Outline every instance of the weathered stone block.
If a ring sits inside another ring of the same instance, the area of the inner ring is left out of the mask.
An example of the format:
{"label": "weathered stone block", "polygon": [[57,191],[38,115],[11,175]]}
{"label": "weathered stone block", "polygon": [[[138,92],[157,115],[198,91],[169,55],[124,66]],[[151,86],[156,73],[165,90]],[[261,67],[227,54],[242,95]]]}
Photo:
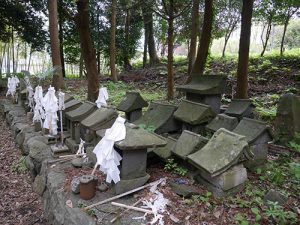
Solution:
{"label": "weathered stone block", "polygon": [[169,137],[165,140],[167,141],[167,145],[166,146],[149,149],[152,150],[153,150],[154,153],[163,160],[165,161],[166,160],[171,157],[172,153],[171,152],[172,150],[175,146],[177,140],[171,137]]}

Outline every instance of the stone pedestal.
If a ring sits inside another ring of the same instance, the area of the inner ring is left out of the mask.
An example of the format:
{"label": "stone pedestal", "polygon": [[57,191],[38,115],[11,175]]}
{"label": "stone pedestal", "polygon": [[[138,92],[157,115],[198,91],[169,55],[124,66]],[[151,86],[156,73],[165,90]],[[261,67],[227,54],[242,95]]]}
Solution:
{"label": "stone pedestal", "polygon": [[[149,132],[132,124],[126,124],[126,138],[123,140],[115,143],[115,149],[121,154],[122,158],[120,169],[120,175],[121,181],[114,185],[116,195],[133,189],[141,186],[146,183],[150,176],[146,173],[147,157],[147,148],[161,147],[167,145],[165,139],[155,134]],[[100,130],[96,133],[102,138],[105,134],[104,130]]]}

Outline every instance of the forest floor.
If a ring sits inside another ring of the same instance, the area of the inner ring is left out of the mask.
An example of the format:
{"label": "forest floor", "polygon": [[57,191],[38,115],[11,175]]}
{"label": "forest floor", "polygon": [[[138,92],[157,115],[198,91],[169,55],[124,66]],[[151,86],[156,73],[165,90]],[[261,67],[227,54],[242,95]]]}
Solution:
{"label": "forest floor", "polygon": [[43,216],[41,197],[33,192],[32,187],[32,180],[25,165],[25,157],[21,155],[20,149],[16,148],[13,135],[2,116],[0,119],[0,192],[0,224],[7,225],[47,225],[47,223]]}

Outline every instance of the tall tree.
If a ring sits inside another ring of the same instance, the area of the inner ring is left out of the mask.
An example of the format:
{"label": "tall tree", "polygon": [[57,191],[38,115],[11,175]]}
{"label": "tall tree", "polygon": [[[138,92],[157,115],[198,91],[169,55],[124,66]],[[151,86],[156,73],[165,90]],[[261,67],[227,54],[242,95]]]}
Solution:
{"label": "tall tree", "polygon": [[281,1],[277,0],[277,6],[279,9],[279,23],[282,24],[283,24],[283,31],[280,44],[280,55],[283,56],[284,50],[284,44],[287,28],[292,17],[298,12],[300,7],[300,3],[296,4],[296,0],[289,0]]}
{"label": "tall tree", "polygon": [[202,30],[201,34],[200,45],[198,49],[197,56],[193,67],[191,72],[191,76],[196,75],[202,75],[204,71],[207,58],[210,44],[211,43],[212,29],[214,15],[213,0],[205,0],[205,5],[204,18]]}
{"label": "tall tree", "polygon": [[168,26],[168,31],[167,29],[168,36],[167,41],[168,39],[168,64],[167,68],[168,72],[168,83],[167,81],[168,86],[167,99],[170,100],[174,98],[174,79],[173,62],[174,40],[174,20],[183,14],[190,4],[182,1],[176,0],[162,0],[160,5],[161,5],[163,10],[160,10],[158,6],[155,11],[158,15],[166,20],[167,20]]}
{"label": "tall tree", "polygon": [[188,69],[188,74],[190,73],[194,63],[196,56],[197,39],[199,27],[200,26],[199,22],[199,14],[200,0],[193,0],[192,13],[191,33],[190,43],[188,59],[189,60]]}
{"label": "tall tree", "polygon": [[79,34],[82,55],[87,73],[88,87],[88,97],[87,95],[88,100],[94,102],[98,98],[99,88],[99,79],[97,71],[96,56],[96,51],[93,44],[91,37],[90,25],[89,4],[89,0],[77,0],[76,3],[77,9],[77,13],[73,17],[70,12],[65,8],[65,12],[66,16],[75,21],[76,27]]}
{"label": "tall tree", "polygon": [[56,90],[63,89],[64,87],[64,82],[62,72],[61,60],[60,49],[60,45],[58,29],[58,17],[57,4],[57,0],[48,0],[49,21],[50,42],[51,49],[52,63],[55,70],[52,81],[52,85],[54,86]]}
{"label": "tall tree", "polygon": [[111,5],[111,26],[110,47],[110,65],[111,75],[114,82],[117,82],[117,76],[115,64],[116,62],[115,56],[116,52],[116,10],[117,4],[116,0],[112,0]]}
{"label": "tall tree", "polygon": [[152,10],[149,10],[149,7],[152,7],[152,5],[147,3],[150,3],[146,1],[147,2],[143,2],[141,7],[142,9],[143,18],[144,26],[144,45],[143,66],[145,67],[147,59],[147,53],[149,53],[149,56],[150,66],[152,66],[158,63],[159,59],[157,54],[155,41],[154,36],[153,18],[153,14]]}
{"label": "tall tree", "polygon": [[255,0],[243,0],[242,12],[241,19],[241,31],[240,35],[239,52],[237,76],[236,98],[243,99],[247,99],[248,97],[248,73],[249,51],[250,44],[251,28],[251,24],[253,8],[253,1]]}

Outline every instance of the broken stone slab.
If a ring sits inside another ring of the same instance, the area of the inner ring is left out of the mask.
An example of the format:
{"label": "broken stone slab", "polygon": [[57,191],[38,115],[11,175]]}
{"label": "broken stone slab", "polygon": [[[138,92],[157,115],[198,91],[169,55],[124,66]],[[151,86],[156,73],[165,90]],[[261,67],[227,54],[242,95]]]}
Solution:
{"label": "broken stone slab", "polygon": [[41,194],[43,194],[46,187],[46,183],[45,176],[39,175],[37,175],[34,180],[33,187],[34,192],[35,192],[41,196],[43,195]]}
{"label": "broken stone slab", "polygon": [[285,94],[280,97],[278,104],[275,122],[276,141],[283,144],[286,144],[293,139],[296,133],[300,133],[300,101],[298,97],[292,94]]}
{"label": "broken stone slab", "polygon": [[177,141],[175,146],[172,150],[172,153],[184,160],[186,160],[186,157],[191,154],[197,151],[203,147],[208,141],[208,139],[198,134],[185,130],[184,130],[181,135]]}
{"label": "broken stone slab", "polygon": [[175,111],[174,116],[176,119],[188,124],[194,125],[198,125],[209,122],[210,121],[215,117],[215,113],[214,113],[209,105],[205,105],[200,103],[188,101],[189,100],[183,100],[179,105],[177,110]]}
{"label": "broken stone slab", "polygon": [[280,205],[282,206],[287,202],[288,198],[279,192],[272,189],[271,190],[270,189],[264,197],[264,201],[266,205],[267,204],[268,206],[268,201],[275,202],[276,202]]}
{"label": "broken stone slab", "polygon": [[178,184],[174,182],[173,182],[169,184],[171,185],[170,186],[173,191],[180,196],[181,196],[185,198],[189,198],[193,196],[191,195],[195,195],[199,193],[199,191],[195,187],[184,184]]}
{"label": "broken stone slab", "polygon": [[222,189],[223,191],[227,191],[233,188],[242,184],[247,181],[247,171],[243,164],[238,164],[228,169],[228,170],[217,176],[213,177],[209,174],[201,170],[200,171],[199,175],[204,179],[210,183],[218,188]]}
{"label": "broken stone slab", "polygon": [[267,160],[268,150],[268,143],[263,143],[265,144],[250,145],[250,149],[253,154],[254,155],[252,159],[249,159],[245,160],[244,165],[246,168],[252,171],[255,171],[256,168],[261,165],[265,164]]}
{"label": "broken stone slab", "polygon": [[67,102],[65,102],[65,108],[62,112],[63,122],[64,126],[69,130],[70,128],[70,124],[68,120],[66,120],[66,113],[72,111],[76,109],[83,104],[79,101],[75,99],[72,99]]}
{"label": "broken stone slab", "polygon": [[229,131],[221,127],[213,136],[203,148],[196,152],[192,154],[187,156],[189,162],[196,167],[207,172],[213,177],[217,176],[221,174],[234,165],[238,162],[240,157],[244,154],[245,151],[250,151],[248,144],[245,137]]}
{"label": "broken stone slab", "polygon": [[229,106],[225,112],[227,115],[238,118],[240,120],[244,117],[248,117],[252,118],[253,116],[253,111],[255,107],[250,99],[232,99],[231,104],[230,102]]}
{"label": "broken stone slab", "polygon": [[165,161],[169,158],[170,158],[172,154],[172,150],[175,146],[177,140],[171,137],[169,137],[165,140],[167,141],[167,145],[166,146],[149,149],[152,150],[154,154],[155,154],[160,158]]}
{"label": "broken stone slab", "polygon": [[142,117],[134,122],[134,124],[145,127],[145,128],[149,129],[153,129],[155,133],[160,134],[164,133],[173,132],[179,130],[180,128],[178,121],[175,120],[173,115],[177,108],[177,106],[169,104],[165,104],[156,102],[152,102],[148,108],[148,109]]}
{"label": "broken stone slab", "polygon": [[46,144],[47,144],[47,138],[43,136],[40,132],[26,133],[25,131],[24,136],[24,138],[23,145],[21,145],[21,149],[23,154],[26,155],[28,155],[30,150],[29,147],[29,143],[30,143],[35,140],[40,141]]}
{"label": "broken stone slab", "polygon": [[71,189],[74,194],[79,194],[80,192],[80,177],[74,177],[71,182]]}
{"label": "broken stone slab", "polygon": [[220,129],[220,128],[224,128],[230,131],[234,130],[234,129],[238,124],[238,119],[234,117],[229,116],[225,114],[218,114],[210,123],[206,125],[206,130],[207,130],[212,133],[213,133]]}
{"label": "broken stone slab", "polygon": [[126,96],[124,98],[119,104],[117,107],[117,110],[125,112],[126,118],[129,122],[132,122],[138,119],[142,116],[142,108],[146,107],[149,105],[148,104],[142,97],[139,92],[126,92]]}

